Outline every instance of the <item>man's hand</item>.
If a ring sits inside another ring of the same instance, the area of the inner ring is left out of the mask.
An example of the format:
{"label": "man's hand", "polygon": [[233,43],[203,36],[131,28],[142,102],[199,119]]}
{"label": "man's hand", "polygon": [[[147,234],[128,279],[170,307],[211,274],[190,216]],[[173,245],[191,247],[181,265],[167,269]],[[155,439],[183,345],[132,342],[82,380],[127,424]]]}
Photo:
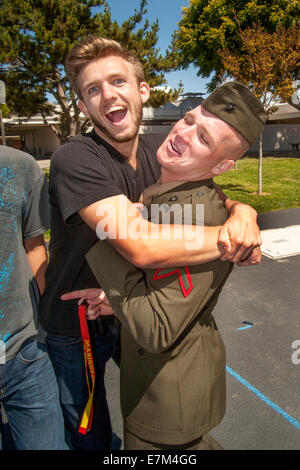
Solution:
{"label": "man's hand", "polygon": [[61,300],[80,299],[78,303],[80,304],[84,300],[86,300],[88,304],[87,313],[86,315],[88,320],[94,320],[100,315],[113,315],[114,313],[106,296],[103,290],[99,288],[92,288],[88,289],[78,290],[61,295]]}
{"label": "man's hand", "polygon": [[241,266],[246,266],[258,264],[261,260],[261,255],[260,246],[262,242],[259,228],[257,224],[257,214],[254,209],[247,205],[233,201],[227,200],[225,204],[230,216],[220,230],[218,241],[218,246],[222,253],[221,260],[234,262]]}
{"label": "man's hand", "polygon": [[252,266],[260,263],[262,256],[260,247],[255,247],[252,252],[248,258],[241,261],[236,264],[239,266]]}

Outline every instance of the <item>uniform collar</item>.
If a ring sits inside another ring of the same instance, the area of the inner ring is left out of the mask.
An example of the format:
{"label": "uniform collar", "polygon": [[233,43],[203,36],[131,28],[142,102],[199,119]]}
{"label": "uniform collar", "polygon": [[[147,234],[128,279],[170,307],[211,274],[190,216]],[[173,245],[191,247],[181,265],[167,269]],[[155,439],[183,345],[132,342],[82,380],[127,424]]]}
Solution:
{"label": "uniform collar", "polygon": [[167,193],[176,189],[177,191],[191,190],[200,186],[210,186],[212,182],[212,177],[211,179],[201,180],[185,181],[181,181],[162,183],[158,180],[158,182],[145,189],[140,200],[146,206],[150,204],[154,196],[159,196],[165,193]]}

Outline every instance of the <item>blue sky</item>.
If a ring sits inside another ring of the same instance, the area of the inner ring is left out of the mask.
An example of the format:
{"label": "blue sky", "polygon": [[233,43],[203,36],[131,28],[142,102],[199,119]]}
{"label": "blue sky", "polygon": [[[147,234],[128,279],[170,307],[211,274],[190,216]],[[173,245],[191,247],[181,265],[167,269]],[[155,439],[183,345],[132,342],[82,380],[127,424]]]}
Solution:
{"label": "blue sky", "polygon": [[[150,26],[158,17],[160,29],[158,34],[159,38],[157,45],[163,54],[170,43],[173,31],[177,28],[177,24],[180,20],[182,16],[182,11],[181,6],[189,6],[189,0],[148,0],[147,13],[144,18],[149,20]],[[177,71],[164,75],[167,80],[167,84],[173,88],[177,87],[180,80],[183,82],[184,92],[201,92],[207,95],[206,86],[207,80],[197,76],[197,71],[192,65],[186,70]],[[134,9],[138,9],[140,4],[140,0],[107,0],[111,10],[112,18],[120,24],[134,13]]]}

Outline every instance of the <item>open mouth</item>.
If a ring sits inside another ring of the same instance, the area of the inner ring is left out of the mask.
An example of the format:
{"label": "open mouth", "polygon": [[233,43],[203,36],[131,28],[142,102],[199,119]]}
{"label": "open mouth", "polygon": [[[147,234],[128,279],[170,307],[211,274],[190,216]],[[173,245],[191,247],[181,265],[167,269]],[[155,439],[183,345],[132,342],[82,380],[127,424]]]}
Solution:
{"label": "open mouth", "polygon": [[179,148],[173,143],[175,142],[169,141],[169,148],[171,152],[172,156],[182,157],[181,156],[181,152]]}
{"label": "open mouth", "polygon": [[119,123],[123,121],[127,113],[127,108],[126,108],[122,106],[115,106],[111,108],[107,114],[106,112],[106,117],[113,123]]}

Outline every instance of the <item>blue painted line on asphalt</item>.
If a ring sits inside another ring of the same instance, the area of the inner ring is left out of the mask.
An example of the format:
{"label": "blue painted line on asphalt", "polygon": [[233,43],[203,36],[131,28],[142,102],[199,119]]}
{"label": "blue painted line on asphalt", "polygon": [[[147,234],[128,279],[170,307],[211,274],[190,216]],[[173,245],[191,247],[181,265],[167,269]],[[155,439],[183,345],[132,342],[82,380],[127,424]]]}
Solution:
{"label": "blue painted line on asphalt", "polygon": [[228,373],[229,373],[235,378],[239,381],[251,391],[255,394],[269,406],[274,410],[281,415],[290,423],[299,430],[300,430],[300,422],[298,421],[287,413],[276,404],[267,397],[261,392],[242,377],[238,374],[232,369],[226,365],[226,369]]}

